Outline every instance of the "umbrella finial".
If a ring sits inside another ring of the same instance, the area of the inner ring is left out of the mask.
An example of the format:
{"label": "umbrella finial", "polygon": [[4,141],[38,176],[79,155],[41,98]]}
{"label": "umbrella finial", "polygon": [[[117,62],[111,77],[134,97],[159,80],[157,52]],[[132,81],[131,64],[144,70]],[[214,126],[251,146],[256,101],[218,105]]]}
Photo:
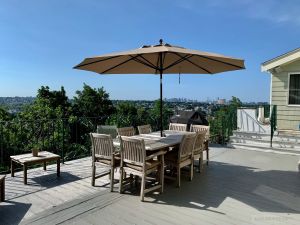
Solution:
{"label": "umbrella finial", "polygon": [[160,45],[163,45],[163,39],[160,39],[159,41]]}

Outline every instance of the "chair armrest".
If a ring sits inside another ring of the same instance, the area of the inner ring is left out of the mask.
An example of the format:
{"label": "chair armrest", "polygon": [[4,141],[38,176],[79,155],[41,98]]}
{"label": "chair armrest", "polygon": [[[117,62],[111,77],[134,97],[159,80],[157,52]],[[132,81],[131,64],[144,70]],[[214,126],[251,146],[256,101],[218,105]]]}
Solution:
{"label": "chair armrest", "polygon": [[167,151],[160,150],[162,151],[159,151],[146,157],[146,160],[153,159],[154,157],[166,154]]}

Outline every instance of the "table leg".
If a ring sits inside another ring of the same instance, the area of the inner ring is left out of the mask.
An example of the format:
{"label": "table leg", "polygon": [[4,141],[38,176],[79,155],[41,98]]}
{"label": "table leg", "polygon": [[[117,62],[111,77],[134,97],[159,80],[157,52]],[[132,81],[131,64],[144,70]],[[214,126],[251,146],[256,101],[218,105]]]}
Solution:
{"label": "table leg", "polygon": [[12,159],[11,162],[11,177],[14,177],[14,163]]}
{"label": "table leg", "polygon": [[164,155],[159,156],[161,157],[161,166],[160,177],[161,189],[161,193],[163,193],[164,189]]}
{"label": "table leg", "polygon": [[57,159],[57,177],[60,177],[60,159]]}
{"label": "table leg", "polygon": [[0,180],[1,184],[0,182],[1,188],[0,198],[0,202],[6,201],[5,200],[5,177],[1,182]]}
{"label": "table leg", "polygon": [[47,162],[45,161],[43,165],[43,169],[46,170]]}
{"label": "table leg", "polygon": [[23,167],[24,179],[24,183],[26,186],[27,182],[27,164],[24,164]]}

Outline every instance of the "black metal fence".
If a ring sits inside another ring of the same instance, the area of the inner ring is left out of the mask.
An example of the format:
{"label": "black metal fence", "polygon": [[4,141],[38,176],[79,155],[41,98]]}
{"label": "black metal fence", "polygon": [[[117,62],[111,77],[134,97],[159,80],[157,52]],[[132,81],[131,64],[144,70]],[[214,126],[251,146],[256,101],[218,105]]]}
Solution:
{"label": "black metal fence", "polygon": [[10,156],[24,153],[31,152],[32,148],[37,148],[41,151],[45,150],[53,153],[58,154],[62,157],[62,161],[74,159],[86,156],[90,154],[90,147],[89,132],[95,131],[97,124],[102,124],[106,118],[100,117],[96,118],[96,117],[74,117],[70,118],[28,121],[22,120],[0,121],[0,171],[4,172],[9,170]]}
{"label": "black metal fence", "polygon": [[[41,151],[48,151],[60,155],[62,159],[62,162],[69,160],[85,157],[90,155],[90,147],[91,145],[89,135],[90,132],[96,132],[97,128],[97,125],[106,124],[117,125],[118,127],[131,126],[137,127],[137,126],[149,123],[155,131],[160,127],[158,118],[146,117],[148,118],[141,118],[137,115],[124,115],[126,116],[104,117],[74,117],[58,119],[28,121],[15,119],[10,121],[0,121],[0,173],[4,173],[9,171],[10,161],[10,156],[31,152],[33,148],[37,148]],[[169,115],[165,115],[163,122],[164,122],[163,126],[166,130],[168,123]]]}

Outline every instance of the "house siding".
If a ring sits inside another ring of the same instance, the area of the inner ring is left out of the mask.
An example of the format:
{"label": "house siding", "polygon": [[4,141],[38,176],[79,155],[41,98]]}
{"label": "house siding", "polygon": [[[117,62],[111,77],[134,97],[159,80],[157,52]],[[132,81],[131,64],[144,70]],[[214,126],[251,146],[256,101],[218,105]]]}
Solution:
{"label": "house siding", "polygon": [[289,73],[298,72],[300,73],[300,60],[299,60],[285,66],[281,66],[282,71],[279,73],[272,73],[272,104],[277,106],[277,124],[279,130],[287,129],[292,130],[299,130],[300,122],[300,106],[294,106],[288,105],[288,91]]}

